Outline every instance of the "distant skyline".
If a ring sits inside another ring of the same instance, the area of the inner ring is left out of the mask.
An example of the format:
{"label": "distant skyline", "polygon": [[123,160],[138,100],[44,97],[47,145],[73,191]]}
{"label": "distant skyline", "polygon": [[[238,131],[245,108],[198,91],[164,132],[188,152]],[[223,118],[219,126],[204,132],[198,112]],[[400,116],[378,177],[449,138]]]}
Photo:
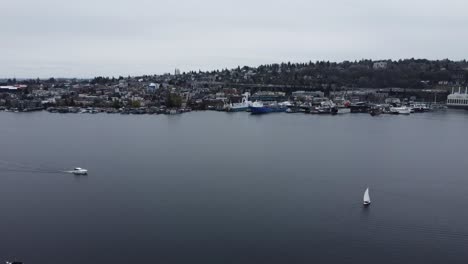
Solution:
{"label": "distant skyline", "polygon": [[438,1],[434,0],[392,1],[360,0],[353,1],[337,0],[322,1],[300,0],[279,1],[269,0],[238,0],[234,1],[208,0],[193,1],[187,0],[99,0],[64,1],[56,0],[19,0],[0,2],[2,13],[0,17],[1,51],[0,78],[25,78],[118,76],[173,73],[175,68],[185,71],[209,70],[285,62],[304,62],[320,60],[338,61],[368,59],[392,59],[417,58],[461,60],[466,58],[468,39],[466,34],[468,2],[461,0]]}

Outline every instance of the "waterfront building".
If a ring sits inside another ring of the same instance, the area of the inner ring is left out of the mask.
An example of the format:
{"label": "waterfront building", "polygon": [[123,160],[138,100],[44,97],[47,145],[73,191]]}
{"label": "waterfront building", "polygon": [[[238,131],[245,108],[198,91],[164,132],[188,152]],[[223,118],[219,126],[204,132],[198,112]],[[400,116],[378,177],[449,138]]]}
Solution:
{"label": "waterfront building", "polygon": [[18,91],[19,89],[19,87],[13,86],[0,86],[0,92],[14,93]]}
{"label": "waterfront building", "polygon": [[463,94],[460,87],[458,91],[459,92],[454,92],[454,90],[452,90],[452,92],[447,98],[447,107],[452,108],[467,109],[468,111],[468,88],[465,88],[465,92]]}
{"label": "waterfront building", "polygon": [[292,96],[295,97],[324,97],[324,92],[320,91],[294,91],[296,92],[292,92]]}

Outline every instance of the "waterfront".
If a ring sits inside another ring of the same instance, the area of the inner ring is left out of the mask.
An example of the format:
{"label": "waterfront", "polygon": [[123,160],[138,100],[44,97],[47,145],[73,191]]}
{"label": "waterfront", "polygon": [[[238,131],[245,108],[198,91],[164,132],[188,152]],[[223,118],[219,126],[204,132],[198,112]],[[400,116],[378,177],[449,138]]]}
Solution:
{"label": "waterfront", "polygon": [[[403,116],[356,114],[329,116],[275,114],[259,116],[243,113],[193,112],[182,115],[64,115],[41,112],[24,114],[0,113],[0,141],[2,165],[0,171],[0,235],[0,261],[17,257],[27,263],[188,263],[359,263],[366,262],[389,263],[465,263],[468,257],[465,249],[468,245],[468,213],[463,210],[468,204],[468,166],[465,152],[468,115],[465,111],[448,111]],[[89,176],[81,177],[58,173],[14,171],[14,163],[58,170],[79,166],[90,170]],[[366,211],[362,207],[362,194],[369,185],[373,203]]]}

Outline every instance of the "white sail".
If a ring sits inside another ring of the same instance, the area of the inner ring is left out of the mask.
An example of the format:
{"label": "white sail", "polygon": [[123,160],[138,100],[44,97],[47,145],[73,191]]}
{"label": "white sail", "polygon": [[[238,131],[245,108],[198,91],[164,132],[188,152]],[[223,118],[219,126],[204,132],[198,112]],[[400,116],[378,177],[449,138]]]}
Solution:
{"label": "white sail", "polygon": [[365,204],[369,204],[371,202],[370,199],[369,192],[369,188],[367,188],[364,194],[364,195],[363,199]]}

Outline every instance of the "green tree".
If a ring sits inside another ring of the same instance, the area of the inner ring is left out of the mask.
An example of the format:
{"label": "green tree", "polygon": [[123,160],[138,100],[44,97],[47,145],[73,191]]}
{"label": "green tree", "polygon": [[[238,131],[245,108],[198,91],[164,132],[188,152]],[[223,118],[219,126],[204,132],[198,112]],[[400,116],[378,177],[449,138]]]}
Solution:
{"label": "green tree", "polygon": [[167,107],[171,108],[176,107],[180,107],[182,104],[182,99],[180,95],[177,94],[169,93],[166,102]]}
{"label": "green tree", "polygon": [[116,101],[113,101],[112,107],[117,109],[121,108],[121,105],[119,101],[115,100]]}
{"label": "green tree", "polygon": [[140,102],[135,100],[136,101],[132,101],[131,104],[131,105],[133,108],[137,108],[141,107],[141,103]]}

